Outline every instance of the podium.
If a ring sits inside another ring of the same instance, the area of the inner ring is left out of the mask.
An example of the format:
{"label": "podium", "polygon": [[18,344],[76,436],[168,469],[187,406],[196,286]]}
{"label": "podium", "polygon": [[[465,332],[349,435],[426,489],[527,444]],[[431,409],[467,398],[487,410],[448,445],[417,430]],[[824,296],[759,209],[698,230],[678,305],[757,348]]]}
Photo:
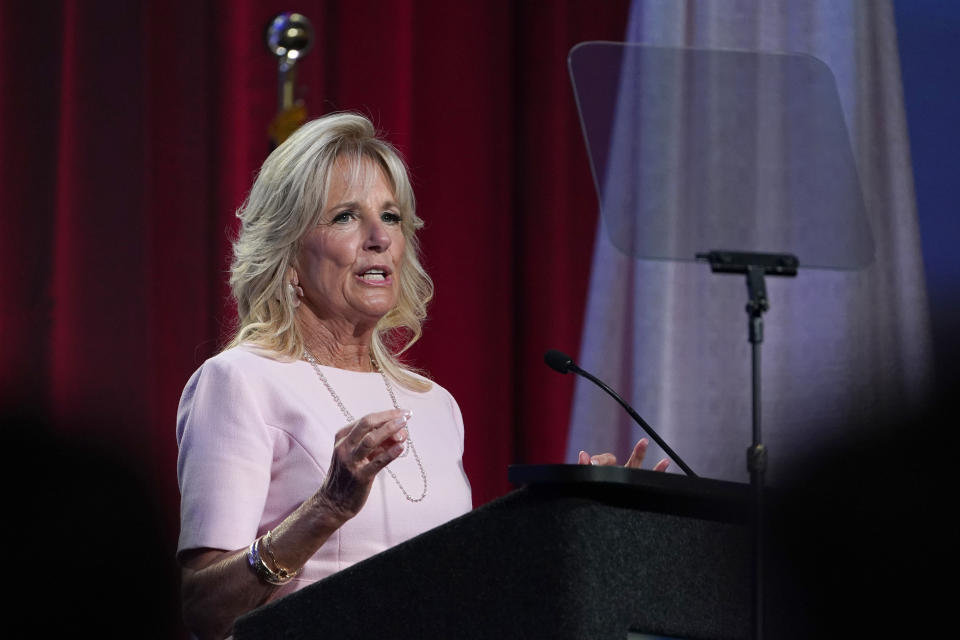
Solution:
{"label": "podium", "polygon": [[378,638],[418,639],[433,638],[626,638],[649,634],[680,638],[749,638],[751,627],[751,538],[748,485],[614,467],[574,465],[516,465],[510,468],[510,480],[521,488],[456,519],[250,613],[236,622],[235,639]]}

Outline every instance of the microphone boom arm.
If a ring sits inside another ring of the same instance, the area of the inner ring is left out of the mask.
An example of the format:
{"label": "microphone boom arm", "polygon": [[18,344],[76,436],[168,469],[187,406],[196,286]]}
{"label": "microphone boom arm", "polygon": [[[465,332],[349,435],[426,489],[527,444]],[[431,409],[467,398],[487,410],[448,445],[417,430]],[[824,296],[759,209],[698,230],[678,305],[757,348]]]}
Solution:
{"label": "microphone boom arm", "polygon": [[571,362],[568,365],[568,369],[581,376],[586,378],[598,386],[614,398],[629,414],[670,458],[675,461],[678,465],[688,476],[698,477],[693,471],[639,415],[632,407],[628,404],[611,388],[601,380]]}

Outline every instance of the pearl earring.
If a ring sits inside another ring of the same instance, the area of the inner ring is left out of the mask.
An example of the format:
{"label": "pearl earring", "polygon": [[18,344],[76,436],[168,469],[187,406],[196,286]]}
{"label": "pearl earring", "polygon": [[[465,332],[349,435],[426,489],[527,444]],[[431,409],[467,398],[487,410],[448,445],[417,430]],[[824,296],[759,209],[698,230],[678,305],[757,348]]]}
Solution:
{"label": "pearl earring", "polygon": [[301,305],[301,299],[304,295],[303,289],[299,285],[299,281],[296,272],[293,272],[291,281],[287,285],[287,290],[288,296],[291,300],[294,307],[295,308]]}

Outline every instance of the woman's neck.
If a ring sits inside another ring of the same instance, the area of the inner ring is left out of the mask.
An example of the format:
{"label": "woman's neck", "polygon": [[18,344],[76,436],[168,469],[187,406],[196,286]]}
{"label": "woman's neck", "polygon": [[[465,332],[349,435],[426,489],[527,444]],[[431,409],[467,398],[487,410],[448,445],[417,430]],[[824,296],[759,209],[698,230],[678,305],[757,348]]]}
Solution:
{"label": "woman's neck", "polygon": [[347,326],[340,323],[319,320],[315,317],[305,318],[301,317],[299,323],[306,349],[320,364],[337,368],[355,371],[370,372],[375,370],[372,364],[370,347],[375,326],[364,328],[353,325]]}

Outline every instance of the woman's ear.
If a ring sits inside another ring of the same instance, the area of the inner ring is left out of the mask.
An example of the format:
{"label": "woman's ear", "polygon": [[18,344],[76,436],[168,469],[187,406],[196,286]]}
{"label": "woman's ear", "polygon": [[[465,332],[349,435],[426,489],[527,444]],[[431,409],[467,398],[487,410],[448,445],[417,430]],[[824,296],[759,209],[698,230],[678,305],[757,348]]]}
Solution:
{"label": "woman's ear", "polygon": [[288,272],[287,284],[288,292],[294,307],[299,306],[304,294],[303,290],[299,285],[299,278],[296,269],[291,267]]}

